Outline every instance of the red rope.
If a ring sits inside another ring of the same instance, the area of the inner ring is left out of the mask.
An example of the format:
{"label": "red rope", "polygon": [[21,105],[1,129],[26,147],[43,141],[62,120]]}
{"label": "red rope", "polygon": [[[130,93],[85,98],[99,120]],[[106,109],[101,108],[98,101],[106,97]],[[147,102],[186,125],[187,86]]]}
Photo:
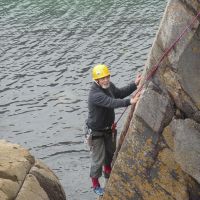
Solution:
{"label": "red rope", "polygon": [[[170,52],[175,46],[183,36],[190,28],[193,25],[200,15],[200,11],[188,26],[186,26],[186,27],[182,32],[172,44],[164,53],[161,57],[156,65],[154,65],[154,67],[150,70],[145,79],[138,89],[136,91],[132,98],[136,96],[143,88],[145,84],[155,73],[160,65],[160,64],[163,60]],[[115,127],[116,129],[117,124],[127,109],[128,108],[127,106],[123,112],[122,112],[117,121],[113,123],[112,127]]]}

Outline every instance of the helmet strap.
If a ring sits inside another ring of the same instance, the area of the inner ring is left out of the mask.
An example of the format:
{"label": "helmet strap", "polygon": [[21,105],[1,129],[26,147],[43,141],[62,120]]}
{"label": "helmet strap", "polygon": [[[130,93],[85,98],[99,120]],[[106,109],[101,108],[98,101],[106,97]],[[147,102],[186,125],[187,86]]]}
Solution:
{"label": "helmet strap", "polygon": [[94,80],[95,83],[101,87],[98,81],[99,80]]}

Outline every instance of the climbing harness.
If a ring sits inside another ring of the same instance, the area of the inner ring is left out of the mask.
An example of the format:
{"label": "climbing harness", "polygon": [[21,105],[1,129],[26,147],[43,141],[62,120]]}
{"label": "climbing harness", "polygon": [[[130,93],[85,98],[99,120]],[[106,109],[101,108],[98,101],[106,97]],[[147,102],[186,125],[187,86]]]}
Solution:
{"label": "climbing harness", "polygon": [[[153,76],[159,67],[164,58],[165,58],[176,45],[179,41],[184,35],[193,25],[200,15],[200,10],[199,12],[193,19],[189,25],[187,26],[186,27],[173,43],[171,45],[163,54],[159,60],[157,64],[154,65],[154,66],[149,72],[143,82],[140,86],[136,91],[133,96],[133,98],[142,90],[145,84],[148,80],[150,80],[151,76],[152,78]],[[128,105],[120,115],[116,122],[115,121],[112,125],[112,132],[115,132],[115,130],[117,126],[117,124],[122,117],[126,111],[128,107]]]}

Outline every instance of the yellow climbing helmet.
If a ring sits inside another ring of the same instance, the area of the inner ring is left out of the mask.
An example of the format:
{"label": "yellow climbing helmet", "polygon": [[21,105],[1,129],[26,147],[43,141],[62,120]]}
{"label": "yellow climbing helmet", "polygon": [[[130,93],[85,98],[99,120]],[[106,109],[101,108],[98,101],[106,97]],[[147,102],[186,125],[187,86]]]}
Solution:
{"label": "yellow climbing helmet", "polygon": [[92,74],[93,80],[94,80],[98,79],[103,78],[110,75],[110,72],[107,66],[103,64],[99,64],[95,66],[94,66],[92,70]]}

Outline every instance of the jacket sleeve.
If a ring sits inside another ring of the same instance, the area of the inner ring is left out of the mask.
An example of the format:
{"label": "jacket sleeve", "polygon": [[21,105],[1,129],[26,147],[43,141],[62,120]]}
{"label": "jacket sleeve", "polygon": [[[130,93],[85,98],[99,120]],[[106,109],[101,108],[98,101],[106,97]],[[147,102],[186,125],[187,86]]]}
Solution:
{"label": "jacket sleeve", "polygon": [[134,91],[138,88],[137,87],[135,83],[130,83],[130,84],[126,86],[121,88],[118,88],[113,84],[114,89],[113,87],[113,91],[116,98],[120,98],[121,99],[128,96]]}
{"label": "jacket sleeve", "polygon": [[130,105],[130,99],[116,99],[111,97],[107,95],[102,92],[103,93],[99,92],[91,96],[91,99],[90,99],[95,105],[109,108],[113,108],[126,107]]}

